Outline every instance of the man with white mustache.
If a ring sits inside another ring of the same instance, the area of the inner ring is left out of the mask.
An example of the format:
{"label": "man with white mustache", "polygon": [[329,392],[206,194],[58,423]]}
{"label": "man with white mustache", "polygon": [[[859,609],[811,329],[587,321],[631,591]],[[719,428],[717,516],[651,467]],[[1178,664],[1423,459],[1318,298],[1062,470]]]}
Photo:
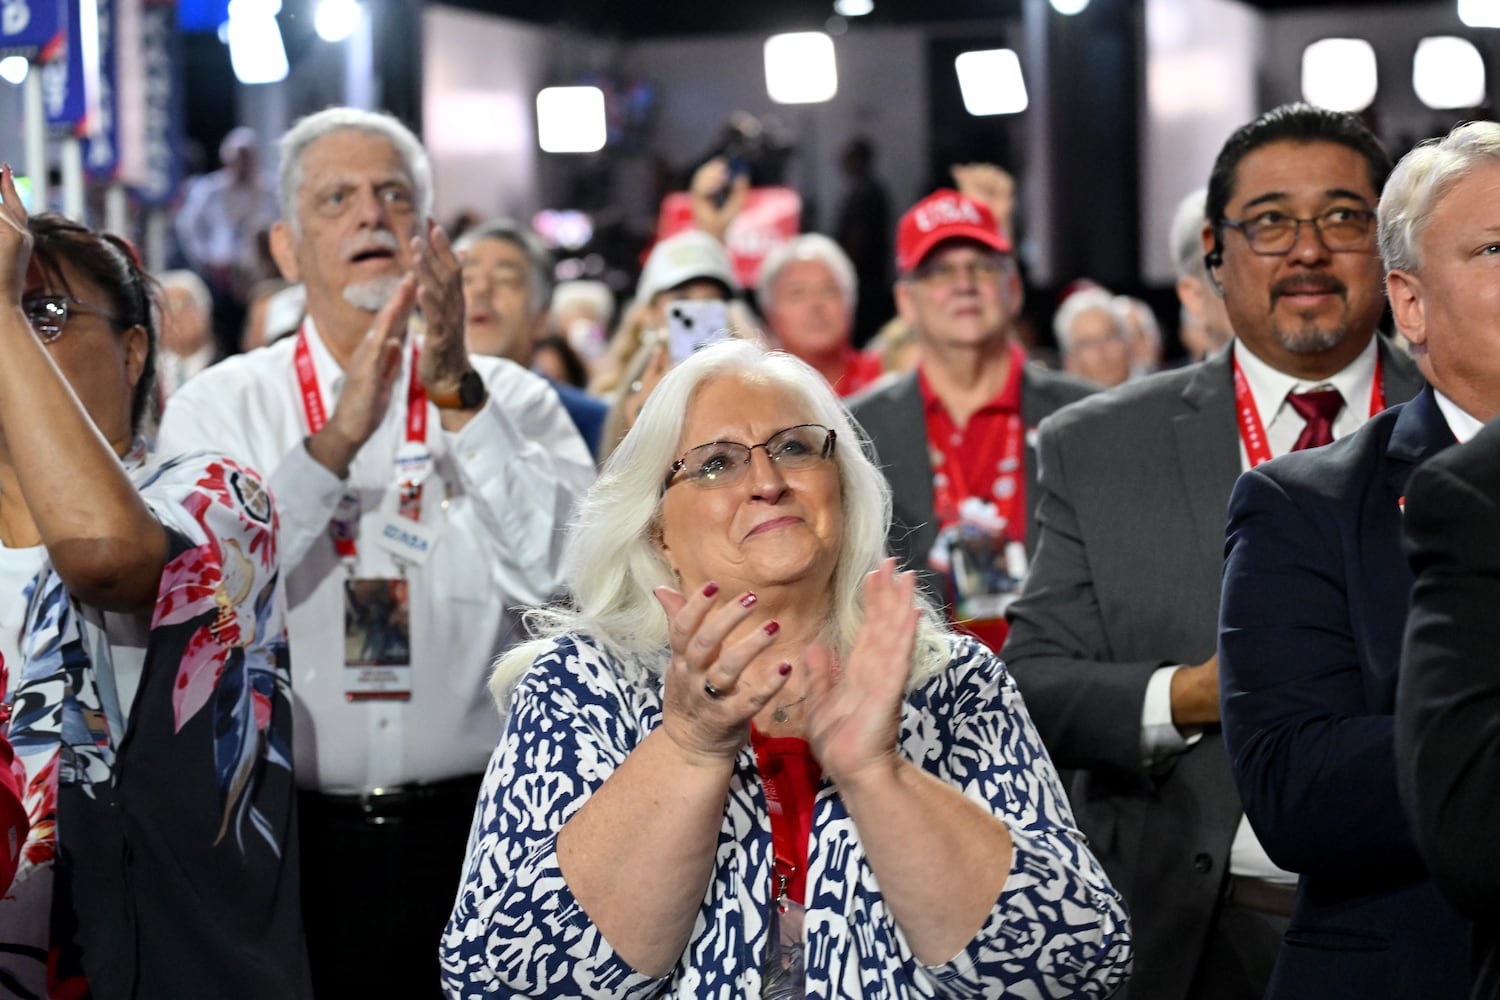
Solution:
{"label": "man with white mustache", "polygon": [[[272,230],[272,250],[284,276],[307,287],[307,319],[298,334],[210,369],[171,399],[162,423],[159,447],[171,452],[217,446],[266,472],[281,515],[278,538],[287,584],[295,708],[294,752],[300,811],[304,915],[315,989],[319,996],[436,996],[437,940],[448,915],[481,777],[500,732],[485,683],[490,661],[522,634],[516,609],[555,597],[562,532],[572,506],[594,477],[591,456],[547,382],[509,361],[466,353],[460,266],[444,232],[431,221],[431,167],[418,139],[391,116],[335,107],[300,120],[281,140],[281,219]],[[413,309],[421,314],[423,337],[408,329]]]}

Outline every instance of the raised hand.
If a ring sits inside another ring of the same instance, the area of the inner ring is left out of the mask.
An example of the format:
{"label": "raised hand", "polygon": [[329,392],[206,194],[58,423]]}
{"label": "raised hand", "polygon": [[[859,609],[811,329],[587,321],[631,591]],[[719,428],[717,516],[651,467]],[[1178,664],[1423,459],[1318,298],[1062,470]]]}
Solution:
{"label": "raised hand", "polygon": [[417,296],[417,276],[408,274],[377,315],[370,332],[352,354],[346,367],[344,389],[326,426],[311,438],[308,448],[314,458],[341,478],[346,477],[353,457],[379,426],[392,400],[394,384],[399,374],[410,313]]}
{"label": "raised hand", "polygon": [[750,183],[747,175],[733,175],[727,160],[717,156],[696,169],[688,187],[694,220],[697,227],[723,242],[730,224],[743,209],[748,198]]}
{"label": "raised hand", "polygon": [[29,265],[33,240],[27,226],[28,216],[14,183],[13,168],[7,163],[0,167],[0,304],[18,303],[24,287],[26,274]]}
{"label": "raised hand", "polygon": [[708,764],[732,760],[747,740],[749,723],[785,685],[791,664],[751,666],[755,657],[769,646],[780,626],[773,620],[732,642],[727,637],[754,613],[754,594],[742,594],[731,599],[719,593],[717,585],[710,583],[687,598],[668,586],[653,591],[667,613],[672,657],[664,679],[663,729],[684,754]]}
{"label": "raised hand", "polygon": [[840,787],[848,788],[884,769],[891,772],[900,761],[896,752],[902,699],[911,670],[919,612],[915,604],[916,574],[896,572],[894,559],[887,559],[878,569],[868,574],[863,585],[865,616],[851,653],[842,664],[836,664],[833,654],[820,644],[810,648],[807,655],[810,689],[806,718],[807,738],[826,775]]}
{"label": "raised hand", "polygon": [[461,376],[471,367],[465,342],[465,314],[461,264],[444,230],[429,219],[426,239],[413,237],[412,248],[418,286],[416,302],[426,325],[418,374],[420,380],[431,394],[456,393]]}

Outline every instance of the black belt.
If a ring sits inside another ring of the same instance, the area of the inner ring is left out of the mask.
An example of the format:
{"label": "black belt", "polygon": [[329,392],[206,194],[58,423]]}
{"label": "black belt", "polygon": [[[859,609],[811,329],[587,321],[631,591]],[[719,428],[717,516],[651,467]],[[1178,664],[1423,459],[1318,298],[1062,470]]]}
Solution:
{"label": "black belt", "polygon": [[1291,917],[1296,896],[1296,885],[1256,878],[1231,875],[1228,880],[1227,897],[1230,902],[1245,909],[1282,917]]}
{"label": "black belt", "polygon": [[306,794],[313,801],[305,803],[304,814],[308,806],[332,816],[370,818],[389,817],[434,809],[453,808],[473,810],[482,782],[482,775],[475,774],[428,783],[411,783],[375,789],[359,793],[335,793],[313,792]]}

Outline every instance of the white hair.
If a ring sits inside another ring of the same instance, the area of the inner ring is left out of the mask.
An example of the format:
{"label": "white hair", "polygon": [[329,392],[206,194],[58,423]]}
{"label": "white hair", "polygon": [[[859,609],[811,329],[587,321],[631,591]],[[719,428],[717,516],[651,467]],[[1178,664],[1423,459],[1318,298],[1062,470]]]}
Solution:
{"label": "white hair", "polygon": [[340,106],[335,106],[305,116],[297,121],[280,139],[279,194],[282,216],[290,225],[294,235],[300,235],[300,221],[297,214],[297,197],[303,181],[303,157],[310,146],[318,140],[338,131],[355,130],[386,138],[401,157],[412,185],[419,218],[424,220],[431,215],[433,198],[432,168],[427,154],[420,141],[403,123],[390,114]]}
{"label": "white hair", "polygon": [[178,269],[165,271],[156,276],[156,281],[163,291],[179,289],[187,293],[207,319],[211,322],[213,314],[213,302],[211,293],[207,285],[199,275],[190,270]]}
{"label": "white hair", "polygon": [[768,313],[772,305],[775,281],[783,269],[791,263],[815,260],[828,268],[841,292],[847,313],[853,313],[857,297],[857,276],[852,263],[840,246],[833,239],[821,234],[809,233],[796,236],[772,249],[763,260],[757,281],[757,298],[762,314]]}
{"label": "white hair", "polygon": [[1207,277],[1202,240],[1202,232],[1206,219],[1207,188],[1199,188],[1185,196],[1179,203],[1175,211],[1169,233],[1170,244],[1177,276],[1203,279]]}
{"label": "white hair", "polygon": [[1457,125],[1445,138],[1428,140],[1407,153],[1390,174],[1378,204],[1378,244],[1385,268],[1415,273],[1421,268],[1420,236],[1438,200],[1460,179],[1482,164],[1500,164],[1500,124],[1488,121],[1476,121]]}
{"label": "white hair", "polygon": [[1098,311],[1107,314],[1123,339],[1127,332],[1114,304],[1116,298],[1108,290],[1098,287],[1088,287],[1075,292],[1067,297],[1054,315],[1053,330],[1060,350],[1066,355],[1071,349],[1072,325],[1085,312]]}
{"label": "white hair", "polygon": [[[526,618],[536,640],[516,646],[499,659],[490,687],[503,712],[511,685],[556,635],[584,633],[616,659],[635,657],[661,671],[669,661],[667,617],[651,591],[658,586],[679,584],[658,546],[664,478],[676,455],[687,414],[697,393],[711,380],[723,377],[763,380],[786,389],[806,405],[811,421],[831,428],[837,436],[834,455],[839,475],[843,508],[843,539],[832,583],[832,612],[823,639],[842,656],[852,648],[863,618],[862,580],[886,558],[886,534],[891,516],[891,490],[872,457],[870,444],[821,375],[802,360],[746,340],[728,340],[697,351],[667,374],[650,395],[631,431],[607,462],[576,514],[564,556],[564,576],[573,600],[570,606],[535,609]],[[919,684],[945,668],[948,657],[945,627],[924,600],[911,685]]]}
{"label": "white hair", "polygon": [[1155,314],[1148,303],[1141,299],[1126,295],[1116,295],[1112,301],[1112,306],[1118,318],[1125,328],[1125,333],[1130,333],[1132,324],[1137,326],[1142,335],[1152,344],[1159,348],[1161,341],[1160,326]]}
{"label": "white hair", "polygon": [[537,235],[527,227],[511,219],[498,217],[466,230],[454,243],[454,250],[462,254],[487,239],[508,243],[520,250],[526,259],[529,288],[528,313],[533,320],[549,307],[553,289],[553,258],[551,252]]}

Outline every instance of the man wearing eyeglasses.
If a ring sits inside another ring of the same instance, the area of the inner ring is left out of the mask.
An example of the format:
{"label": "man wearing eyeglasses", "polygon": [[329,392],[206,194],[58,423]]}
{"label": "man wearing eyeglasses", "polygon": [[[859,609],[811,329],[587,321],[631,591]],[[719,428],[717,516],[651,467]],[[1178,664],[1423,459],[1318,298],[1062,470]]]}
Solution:
{"label": "man wearing eyeglasses", "polygon": [[[1482,424],[1500,414],[1500,352],[1495,335],[1495,293],[1500,255],[1500,124],[1473,121],[1411,151],[1393,171],[1379,204],[1379,243],[1393,315],[1430,383],[1413,400],[1371,419],[1366,427],[1315,455],[1288,455],[1241,477],[1230,499],[1219,639],[1224,736],[1245,809],[1272,856],[1301,875],[1294,924],[1268,996],[1434,1000],[1469,997],[1471,926],[1437,891],[1398,796],[1395,710],[1398,667],[1414,577],[1400,546],[1409,477],[1428,458],[1477,433]],[[1461,704],[1466,695],[1453,692],[1447,706]]]}
{"label": "man wearing eyeglasses", "polygon": [[1040,419],[1095,390],[1091,383],[1029,365],[1011,330],[1022,305],[1022,286],[1010,253],[1012,248],[988,207],[953,190],[939,190],[914,206],[900,220],[897,236],[895,297],[901,318],[916,331],[922,359],[916,371],[852,400],[851,409],[870,437],[893,491],[894,510],[888,544],[904,568],[918,570],[925,588],[961,626],[998,650],[1004,638],[1003,609],[1020,588],[1036,535],[1032,522],[1036,465],[1030,436]]}
{"label": "man wearing eyeglasses", "polygon": [[[1129,995],[1154,1000],[1259,998],[1267,987],[1291,906],[1296,877],[1271,861],[1244,818],[1219,730],[1217,627],[1226,505],[1238,475],[1272,456],[1348,434],[1386,404],[1412,397],[1421,383],[1413,363],[1374,332],[1384,308],[1372,213],[1391,163],[1376,139],[1352,117],[1299,105],[1273,109],[1232,134],[1217,157],[1208,187],[1204,250],[1238,340],[1205,362],[1127,384],[1070,408],[1040,427],[1039,549],[1023,595],[1009,609],[1011,632],[1004,653],[1057,766],[1078,769],[1071,792],[1077,819],[1130,905],[1137,952]],[[1297,391],[1338,391],[1304,400]]]}

